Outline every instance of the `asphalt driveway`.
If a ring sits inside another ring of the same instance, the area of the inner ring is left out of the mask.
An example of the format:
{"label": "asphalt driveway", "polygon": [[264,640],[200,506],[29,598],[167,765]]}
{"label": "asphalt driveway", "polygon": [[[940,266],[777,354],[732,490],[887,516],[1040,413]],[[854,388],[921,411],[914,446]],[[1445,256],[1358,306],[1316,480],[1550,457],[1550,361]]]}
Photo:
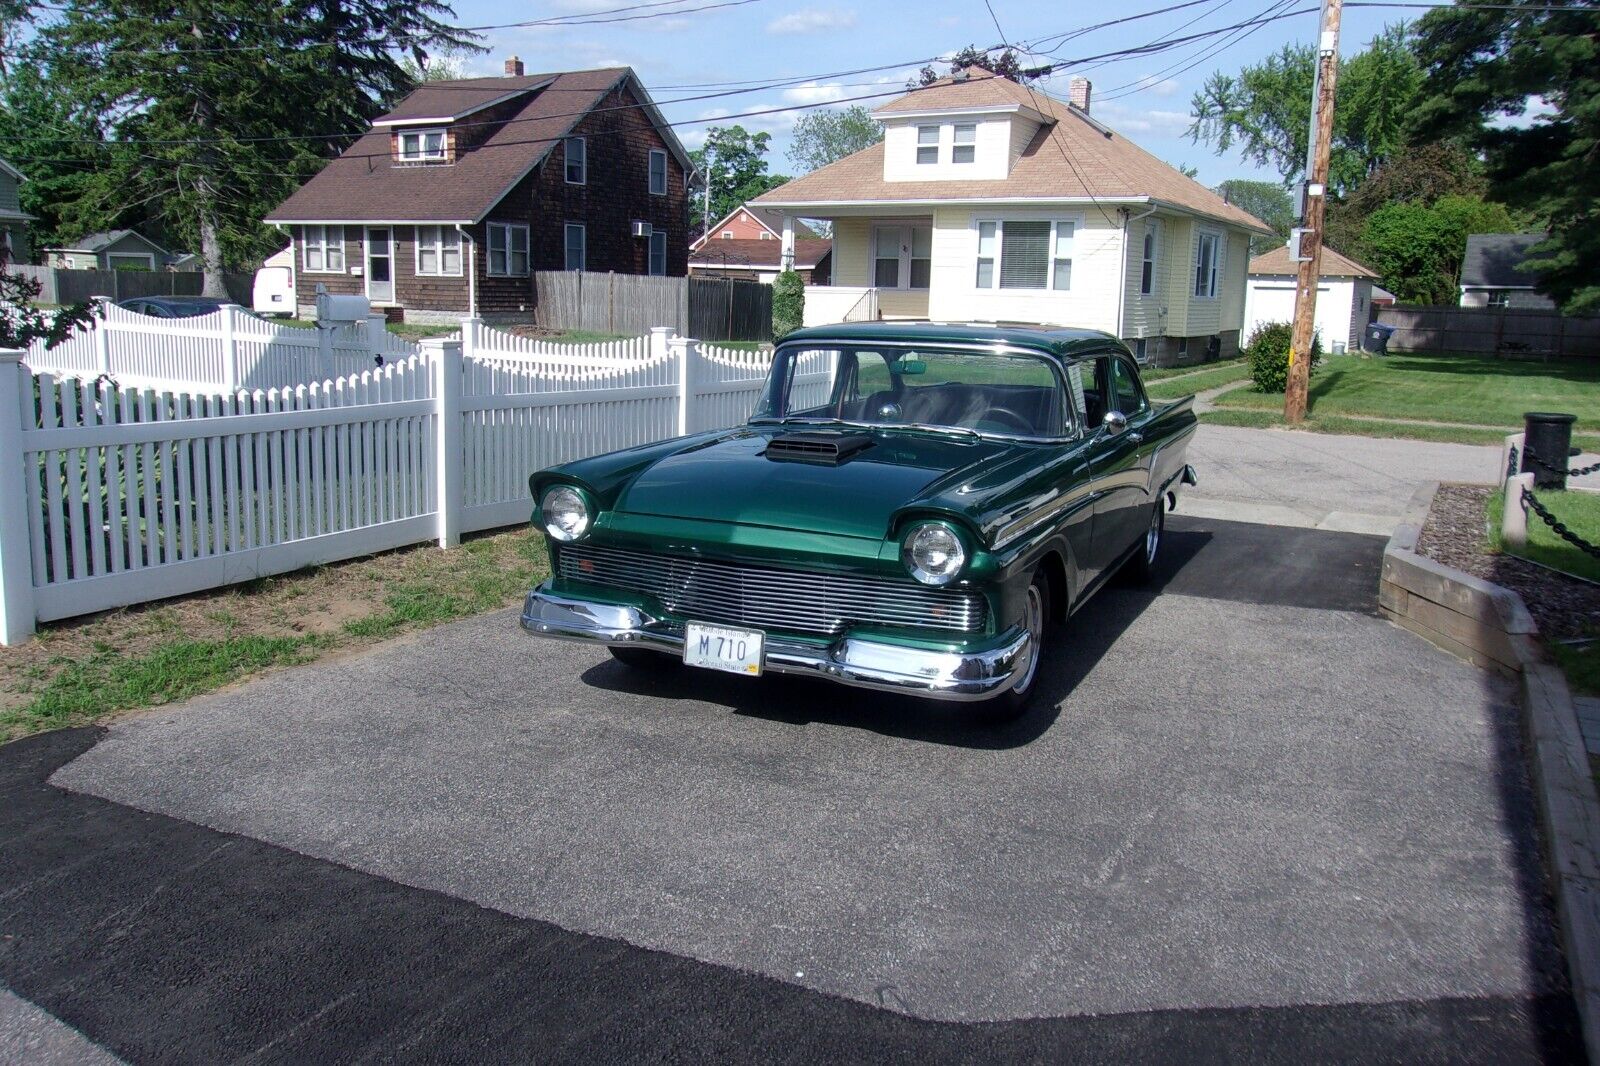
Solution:
{"label": "asphalt driveway", "polygon": [[94,733],[59,734],[0,749],[0,834],[15,862],[0,862],[0,984],[130,1060],[369,1057],[1033,1058],[1057,1061],[1127,1057],[1530,1061],[1581,1056],[1552,927],[1511,688],[1378,619],[1374,601],[1381,540],[1347,534],[1175,518],[1163,590],[1110,589],[1058,635],[1041,678],[1041,706],[1014,727],[988,731],[954,711],[782,677],[636,676],[590,648],[526,641],[507,612],[438,629],[340,662],[294,671]]}

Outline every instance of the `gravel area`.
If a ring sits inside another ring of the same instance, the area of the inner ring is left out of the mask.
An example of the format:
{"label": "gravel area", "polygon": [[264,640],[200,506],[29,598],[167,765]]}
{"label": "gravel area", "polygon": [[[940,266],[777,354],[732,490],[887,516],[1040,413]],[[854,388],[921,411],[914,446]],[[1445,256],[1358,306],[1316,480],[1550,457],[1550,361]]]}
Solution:
{"label": "gravel area", "polygon": [[1525,560],[1491,551],[1487,541],[1486,507],[1493,488],[1473,485],[1442,485],[1435,496],[1417,546],[1420,554],[1518,592],[1547,640],[1583,635],[1600,627],[1600,586],[1574,579]]}

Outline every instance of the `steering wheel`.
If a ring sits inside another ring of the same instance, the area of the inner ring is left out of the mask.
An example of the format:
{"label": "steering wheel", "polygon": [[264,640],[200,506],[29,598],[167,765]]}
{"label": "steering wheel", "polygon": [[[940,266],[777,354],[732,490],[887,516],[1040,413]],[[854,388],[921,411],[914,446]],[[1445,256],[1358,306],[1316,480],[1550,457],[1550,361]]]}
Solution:
{"label": "steering wheel", "polygon": [[1021,435],[1030,436],[1035,435],[1035,428],[1029,421],[1019,414],[1008,409],[996,407],[986,411],[982,417],[978,418],[972,428],[978,428],[988,424],[998,423],[1003,428]]}

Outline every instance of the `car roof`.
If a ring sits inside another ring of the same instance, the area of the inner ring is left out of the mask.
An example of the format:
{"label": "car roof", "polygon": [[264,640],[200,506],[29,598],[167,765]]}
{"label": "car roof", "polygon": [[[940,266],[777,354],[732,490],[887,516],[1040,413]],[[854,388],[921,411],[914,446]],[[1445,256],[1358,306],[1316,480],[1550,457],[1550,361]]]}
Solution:
{"label": "car roof", "polygon": [[922,322],[879,322],[844,323],[804,328],[786,335],[781,343],[799,342],[932,344],[939,343],[971,344],[1028,348],[1067,359],[1103,352],[1108,348],[1123,349],[1121,342],[1112,335],[1100,331],[1080,328]]}

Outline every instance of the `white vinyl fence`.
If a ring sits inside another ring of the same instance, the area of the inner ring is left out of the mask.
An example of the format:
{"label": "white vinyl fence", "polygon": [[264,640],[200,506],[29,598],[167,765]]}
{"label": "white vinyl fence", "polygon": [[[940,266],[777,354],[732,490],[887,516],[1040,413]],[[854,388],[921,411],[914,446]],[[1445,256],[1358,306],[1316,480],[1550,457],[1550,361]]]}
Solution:
{"label": "white vinyl fence", "polygon": [[102,301],[92,327],[80,330],[52,350],[38,340],[27,351],[27,363],[37,372],[92,378],[105,374],[124,386],[192,391],[284,388],[359,373],[376,365],[418,354],[418,346],[388,332],[383,316],[373,316],[365,322],[337,327],[294,327],[263,319],[231,304],[204,316],[168,320],[142,314]]}
{"label": "white vinyl fence", "polygon": [[[14,644],[31,634],[36,623],[187,593],[429,540],[452,547],[464,532],[527,522],[532,510],[527,476],[555,463],[745,421],[757,400],[771,356],[766,352],[714,348],[657,328],[648,337],[597,345],[557,345],[520,338],[469,321],[461,339],[424,340],[419,351],[334,379],[269,388],[143,387],[125,380],[35,372],[21,351],[0,353],[0,642]],[[799,369],[799,386],[819,403],[831,388],[832,366],[820,353]]]}

